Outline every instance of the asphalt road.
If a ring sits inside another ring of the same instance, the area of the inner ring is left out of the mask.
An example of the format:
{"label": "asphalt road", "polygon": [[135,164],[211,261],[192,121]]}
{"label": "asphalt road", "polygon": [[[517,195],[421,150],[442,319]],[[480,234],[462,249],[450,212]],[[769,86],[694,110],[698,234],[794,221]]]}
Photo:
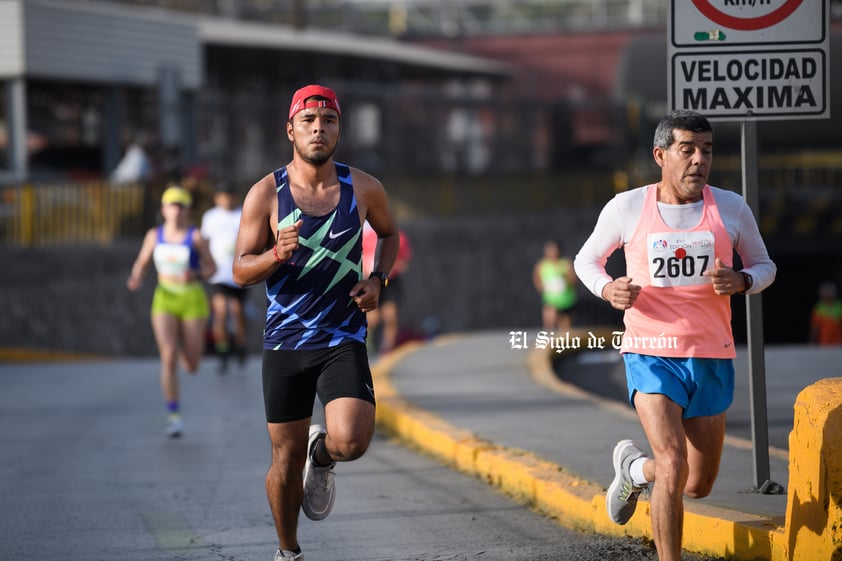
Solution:
{"label": "asphalt road", "polygon": [[[144,359],[79,363],[0,364],[0,561],[114,561],[217,560],[269,561],[277,545],[262,483],[270,454],[263,418],[258,359],[254,356],[244,370],[220,376],[212,359],[205,362],[196,377],[181,376],[185,433],[182,439],[168,439],[163,436],[164,415],[157,379],[157,360]],[[316,523],[302,517],[299,536],[307,561],[390,560],[506,560],[557,561],[656,560],[656,553],[647,543],[577,532],[532,511],[493,490],[482,481],[453,471],[377,434],[368,454],[361,460],[337,467],[338,499],[330,518]],[[686,556],[686,561],[702,561],[704,557]]]}

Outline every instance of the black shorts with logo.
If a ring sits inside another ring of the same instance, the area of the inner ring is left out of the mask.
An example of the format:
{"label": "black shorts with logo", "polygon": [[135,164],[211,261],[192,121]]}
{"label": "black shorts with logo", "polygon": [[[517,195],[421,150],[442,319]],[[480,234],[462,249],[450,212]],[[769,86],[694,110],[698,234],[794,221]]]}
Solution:
{"label": "black shorts with logo", "polygon": [[263,350],[262,377],[266,419],[270,423],[280,423],[301,420],[312,416],[314,402],[316,395],[324,406],[335,398],[346,397],[358,398],[375,404],[373,383],[365,345],[358,342],[350,342],[331,348],[312,350]]}

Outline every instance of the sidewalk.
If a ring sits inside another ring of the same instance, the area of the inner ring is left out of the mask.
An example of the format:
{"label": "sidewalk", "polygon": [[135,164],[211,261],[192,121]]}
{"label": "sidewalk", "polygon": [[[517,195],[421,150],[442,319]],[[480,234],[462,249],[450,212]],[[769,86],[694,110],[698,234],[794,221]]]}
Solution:
{"label": "sidewalk", "polygon": [[[511,349],[507,330],[443,338],[426,345],[403,348],[375,364],[375,373],[378,392],[378,420],[381,426],[458,469],[472,473],[551,516],[558,517],[563,524],[614,535],[650,536],[648,505],[644,501],[628,525],[618,526],[608,520],[604,506],[604,492],[614,475],[610,456],[615,443],[624,438],[634,439],[646,450],[646,440],[634,413],[624,401],[594,394],[561,379],[552,371],[549,352]],[[750,425],[745,360],[736,360],[738,387],[729,420],[736,430],[729,432],[717,482],[712,495],[702,500],[686,499],[685,548],[702,554],[741,559],[770,558],[774,536],[784,524],[787,494],[764,495],[755,491],[753,456],[749,441],[742,437]],[[807,347],[766,348],[767,392],[775,392],[769,402],[769,425],[780,433],[791,428],[795,397],[802,388],[821,378],[842,376],[842,349],[830,351]],[[616,385],[617,366],[604,356],[581,366],[580,377],[587,372],[602,373],[606,389]],[[785,450],[775,449],[770,455],[770,480],[786,487],[788,482],[788,463]],[[799,376],[792,376],[791,365],[800,363]],[[802,373],[809,363],[812,377]]]}

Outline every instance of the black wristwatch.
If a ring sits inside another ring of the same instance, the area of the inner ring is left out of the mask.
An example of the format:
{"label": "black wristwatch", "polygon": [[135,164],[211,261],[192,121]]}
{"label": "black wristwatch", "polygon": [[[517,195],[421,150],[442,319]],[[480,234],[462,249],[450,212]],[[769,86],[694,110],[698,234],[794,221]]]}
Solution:
{"label": "black wristwatch", "polygon": [[381,288],[387,287],[389,283],[389,278],[387,274],[383,272],[372,272],[368,278],[378,278],[381,282]]}
{"label": "black wristwatch", "polygon": [[753,280],[750,274],[746,273],[747,272],[740,271],[741,275],[743,276],[745,287],[744,291],[741,293],[745,294],[746,293],[752,288],[753,284]]}

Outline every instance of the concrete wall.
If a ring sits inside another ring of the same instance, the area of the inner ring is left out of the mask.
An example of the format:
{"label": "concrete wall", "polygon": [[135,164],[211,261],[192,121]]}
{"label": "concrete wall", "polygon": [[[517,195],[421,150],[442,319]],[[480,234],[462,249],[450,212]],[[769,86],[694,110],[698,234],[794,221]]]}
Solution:
{"label": "concrete wall", "polygon": [[[531,271],[546,238],[558,238],[574,252],[592,228],[598,209],[592,211],[531,213],[470,218],[433,219],[402,224],[414,247],[414,259],[404,281],[402,316],[407,331],[417,336],[426,331],[458,331],[505,327],[530,327],[540,324],[540,303],[531,283]],[[124,285],[141,240],[105,247],[0,248],[0,310],[4,310],[0,328],[0,347],[55,350],[112,355],[143,355],[156,353],[148,316],[155,276],[150,271],[142,290],[132,294]],[[262,285],[251,288],[251,348],[258,351],[265,305]],[[581,297],[583,321],[602,322],[616,317],[610,309],[583,292]]]}

